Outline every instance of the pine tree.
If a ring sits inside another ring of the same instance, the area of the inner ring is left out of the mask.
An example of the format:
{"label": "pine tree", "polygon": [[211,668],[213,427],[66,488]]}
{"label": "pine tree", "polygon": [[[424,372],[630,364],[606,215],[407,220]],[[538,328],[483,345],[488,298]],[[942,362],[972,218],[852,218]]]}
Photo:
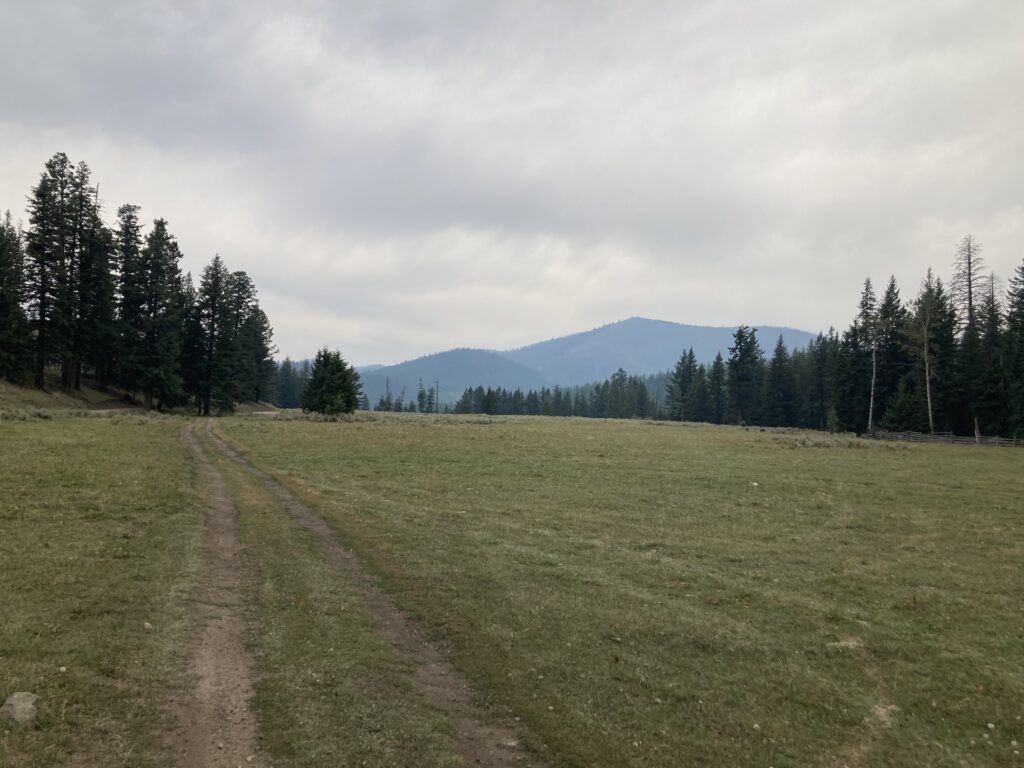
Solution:
{"label": "pine tree", "polygon": [[725,423],[727,404],[726,373],[725,363],[719,351],[714,359],[710,370],[708,384],[709,388],[710,410],[709,420],[717,425]]}
{"label": "pine tree", "polygon": [[276,350],[273,344],[273,333],[268,318],[262,309],[258,305],[251,307],[240,328],[240,341],[243,377],[242,399],[255,402],[267,402],[272,399],[275,385],[276,371],[273,355]]}
{"label": "pine tree", "polygon": [[179,263],[181,255],[176,241],[167,229],[167,223],[163,218],[155,220],[141,252],[142,298],[141,309],[143,336],[138,358],[138,385],[143,391],[145,408],[152,409],[156,397],[162,407],[180,402],[183,392],[180,372],[181,334],[180,276]]}
{"label": "pine tree", "polygon": [[[712,398],[706,368],[703,363],[697,366],[686,397],[688,420],[695,422],[709,422],[712,418]],[[646,386],[643,391],[646,393]],[[649,415],[645,413],[640,415]]]}
{"label": "pine tree", "polygon": [[142,228],[139,219],[139,206],[126,204],[118,207],[118,226],[114,236],[115,256],[119,274],[117,295],[118,321],[118,356],[120,384],[129,392],[136,393],[141,373],[145,328],[143,310],[145,277],[142,262]]}
{"label": "pine tree", "polygon": [[302,397],[302,410],[331,415],[355,412],[361,393],[359,374],[343,360],[339,352],[333,352],[325,347],[319,351],[315,357],[310,377]]}
{"label": "pine tree", "polygon": [[1007,434],[1008,425],[1006,407],[1008,390],[1005,374],[1005,350],[1003,313],[997,293],[997,281],[994,274],[990,274],[978,309],[979,341],[979,367],[976,378],[976,409],[980,430],[987,434]]}
{"label": "pine tree", "polygon": [[22,298],[24,279],[24,258],[21,234],[14,225],[9,210],[0,222],[0,377],[16,383],[22,383],[29,365],[30,343],[27,318],[22,307]]}
{"label": "pine tree", "polygon": [[1007,298],[1006,329],[1007,345],[1007,379],[1008,383],[1007,402],[1007,420],[1009,433],[1018,438],[1024,437],[1024,260],[1017,267],[1009,282]]}
{"label": "pine tree", "polygon": [[876,329],[877,343],[878,380],[876,390],[876,419],[883,419],[885,407],[890,397],[895,396],[900,383],[909,371],[910,361],[905,342],[904,330],[906,325],[908,314],[903,304],[894,276],[891,276],[878,308]]}
{"label": "pine tree", "polygon": [[727,381],[728,407],[731,421],[736,424],[758,424],[761,413],[761,393],[763,374],[764,356],[756,337],[756,329],[741,325],[734,334],[734,344],[729,348],[730,356],[727,365],[728,376]]}
{"label": "pine tree", "polygon": [[79,366],[76,372],[75,387],[79,387],[82,363],[91,368],[99,388],[105,391],[114,378],[119,337],[119,327],[116,314],[116,287],[113,262],[115,251],[114,233],[101,221],[98,199],[94,199],[89,220],[83,235],[83,245],[80,264],[80,298],[79,327],[81,343]]}
{"label": "pine tree", "polygon": [[773,426],[791,426],[795,425],[796,401],[795,383],[791,367],[790,358],[782,336],[780,334],[767,370],[763,423]]}
{"label": "pine tree", "polygon": [[26,294],[29,318],[35,346],[34,381],[36,387],[45,388],[45,368],[56,360],[66,362],[70,355],[69,329],[71,317],[68,257],[71,247],[71,234],[68,222],[68,209],[73,170],[66,154],[58,153],[48,160],[39,182],[31,191],[28,204],[29,228],[26,234]]}
{"label": "pine tree", "polygon": [[191,273],[187,273],[181,280],[178,301],[181,313],[180,324],[180,361],[179,365],[182,382],[182,390],[192,401],[193,405],[198,406],[198,395],[202,378],[204,348],[203,329],[198,295]]}
{"label": "pine tree", "polygon": [[214,402],[221,406],[233,407],[233,388],[226,382],[231,375],[230,354],[231,339],[227,316],[227,297],[229,272],[217,254],[208,266],[204,268],[201,278],[197,304],[198,308],[203,348],[197,394],[197,401],[200,415],[209,416]]}
{"label": "pine tree", "polygon": [[671,374],[666,395],[668,418],[675,421],[692,420],[687,407],[687,400],[697,367],[696,359],[691,346],[680,358]]}

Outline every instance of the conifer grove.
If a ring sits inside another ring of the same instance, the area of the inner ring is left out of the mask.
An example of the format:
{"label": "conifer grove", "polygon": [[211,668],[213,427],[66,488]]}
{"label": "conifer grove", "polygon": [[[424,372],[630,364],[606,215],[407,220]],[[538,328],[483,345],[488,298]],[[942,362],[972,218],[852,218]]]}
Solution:
{"label": "conifer grove", "polygon": [[79,389],[86,375],[101,389],[118,388],[148,408],[163,409],[191,405],[201,414],[229,411],[239,402],[271,399],[275,371],[271,325],[259,305],[254,284],[245,272],[230,270],[218,255],[203,269],[198,285],[180,267],[182,254],[166,220],[158,218],[144,225],[138,205],[120,205],[112,223],[105,222],[97,188],[85,163],[74,164],[60,152],[47,161],[38,183],[29,193],[27,228],[16,226],[9,212],[0,223],[0,376],[14,382],[44,388],[56,383],[67,389]]}

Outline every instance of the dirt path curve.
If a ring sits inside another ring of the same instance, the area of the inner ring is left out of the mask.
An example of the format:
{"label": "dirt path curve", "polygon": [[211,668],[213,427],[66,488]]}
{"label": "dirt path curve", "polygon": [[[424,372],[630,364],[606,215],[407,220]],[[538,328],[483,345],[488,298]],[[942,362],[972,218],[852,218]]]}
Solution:
{"label": "dirt path curve", "polygon": [[251,464],[213,431],[211,422],[207,422],[207,432],[212,441],[224,454],[265,485],[301,525],[316,536],[328,561],[351,576],[359,589],[363,606],[374,619],[378,633],[414,664],[413,683],[429,704],[444,714],[454,726],[458,751],[468,764],[488,768],[539,766],[544,764],[530,756],[520,745],[518,729],[511,719],[485,721],[473,705],[471,688],[455,669],[442,648],[428,641],[422,633],[376,584],[355,555],[340,543],[334,533],[321,517],[303,503],[279,481]]}
{"label": "dirt path curve", "polygon": [[195,687],[186,701],[181,702],[175,714],[180,735],[177,747],[187,768],[224,768],[240,766],[259,766],[256,718],[248,706],[253,694],[253,662],[245,647],[245,596],[250,586],[245,579],[240,547],[235,536],[235,508],[224,480],[211,463],[194,431],[194,422],[183,430],[182,438],[199,465],[207,504],[206,527],[201,575],[192,599],[190,622],[198,629],[190,655],[190,670],[195,680]]}

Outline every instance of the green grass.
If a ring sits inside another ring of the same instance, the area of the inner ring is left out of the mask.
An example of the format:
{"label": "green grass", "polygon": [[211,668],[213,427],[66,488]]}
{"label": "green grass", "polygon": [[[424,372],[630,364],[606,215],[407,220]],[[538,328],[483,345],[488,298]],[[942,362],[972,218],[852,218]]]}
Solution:
{"label": "green grass", "polygon": [[442,768],[463,765],[455,752],[450,725],[424,703],[408,680],[409,661],[399,658],[389,644],[377,635],[371,618],[363,611],[350,576],[324,559],[318,541],[294,522],[262,484],[225,459],[207,442],[206,450],[228,482],[238,513],[238,534],[257,582],[252,648],[257,660],[258,680],[253,705],[260,723],[260,748],[274,766],[416,766],[424,768]]}
{"label": "green grass", "polygon": [[32,691],[41,697],[39,718],[27,728],[0,721],[0,766],[51,766],[66,765],[138,766],[167,764],[165,733],[168,699],[181,693],[180,652],[184,630],[183,598],[194,575],[203,517],[191,492],[195,472],[178,436],[182,421],[145,418],[58,418],[0,423],[0,700],[15,691]]}
{"label": "green grass", "polygon": [[[1024,743],[1024,452],[968,447],[882,445],[826,436],[642,423],[547,419],[369,417],[332,423],[255,416],[218,420],[218,428],[313,503],[375,570],[398,603],[452,647],[456,665],[476,684],[481,708],[509,705],[527,728],[526,745],[559,766],[773,765],[998,766],[1021,764],[1010,742]],[[24,689],[42,696],[41,716],[29,729],[0,725],[0,765],[160,765],[169,763],[169,700],[185,691],[185,598],[195,576],[203,525],[192,461],[178,439],[182,420],[146,417],[10,419],[0,422],[0,697]],[[456,765],[450,726],[406,683],[409,664],[377,637],[347,576],[325,562],[316,544],[259,485],[225,461],[217,460],[237,499],[239,532],[255,575],[251,645],[256,661],[261,750],[276,765]]]}
{"label": "green grass", "polygon": [[509,703],[530,729],[529,745],[561,765],[830,765],[945,766],[1014,764],[1012,741],[1024,742],[1024,575],[1024,453],[1011,450],[867,444],[844,438],[699,427],[554,419],[437,419],[425,417],[323,422],[231,418],[217,424],[261,465],[286,475],[380,573],[400,604],[453,644],[456,662],[477,684],[482,704]]}

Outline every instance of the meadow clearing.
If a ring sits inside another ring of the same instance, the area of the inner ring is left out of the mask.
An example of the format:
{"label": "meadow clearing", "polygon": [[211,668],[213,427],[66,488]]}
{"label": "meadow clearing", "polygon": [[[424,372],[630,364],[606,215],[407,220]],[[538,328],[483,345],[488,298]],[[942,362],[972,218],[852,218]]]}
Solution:
{"label": "meadow clearing", "polygon": [[[481,720],[514,724],[520,764],[580,766],[754,765],[759,766],[993,766],[1020,763],[1024,709],[1024,453],[1011,449],[877,444],[840,436],[630,421],[361,415],[338,423],[258,415],[218,419],[194,433],[231,494],[244,561],[246,648],[252,659],[259,762],[268,765],[459,765],[468,762],[456,725],[416,682],[418,659],[380,632],[381,616],[365,578],[449,659]],[[0,764],[155,765],[175,761],[167,704],[188,692],[189,591],[202,567],[204,485],[181,434],[190,419],[110,416],[0,422],[0,541],[5,620],[0,625],[0,694],[29,689],[43,697],[42,715],[29,730],[0,725]],[[231,448],[299,498],[360,561],[359,572],[337,566],[317,536],[290,514],[283,496],[231,455]]]}

